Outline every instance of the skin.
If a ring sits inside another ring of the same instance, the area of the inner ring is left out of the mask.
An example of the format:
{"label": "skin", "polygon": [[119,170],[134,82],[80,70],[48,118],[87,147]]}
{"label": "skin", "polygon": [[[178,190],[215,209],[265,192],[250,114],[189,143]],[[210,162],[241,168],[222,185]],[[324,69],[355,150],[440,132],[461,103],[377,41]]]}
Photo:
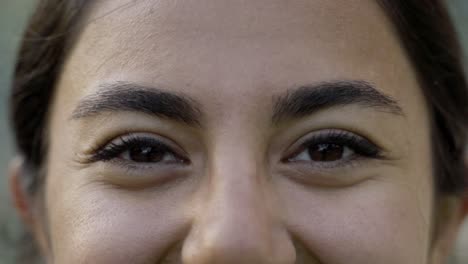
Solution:
{"label": "skin", "polygon": [[[44,211],[38,213],[17,201],[20,211],[30,213],[30,222],[46,259],[52,263],[317,263],[337,264],[372,263],[406,264],[441,263],[456,232],[448,228],[431,244],[431,230],[434,223],[432,175],[428,112],[413,69],[400,44],[393,27],[376,1],[277,0],[235,1],[216,0],[178,1],[105,1],[95,1],[90,7],[61,73],[49,118],[50,144],[44,193]],[[111,111],[80,118],[71,118],[80,102],[104,89],[105,85],[118,82],[134,83],[192,98],[202,115],[199,125],[194,126],[166,118],[130,111]],[[327,108],[299,118],[287,118],[276,124],[271,123],[275,98],[298,86],[328,82],[336,80],[360,80],[373,84],[377,90],[395,100],[401,109],[400,115],[356,104]],[[360,158],[357,163],[336,162],[324,167],[314,161],[284,162],[283,158],[297,147],[297,142],[312,134],[329,129],[347,131],[368,139],[385,150],[385,159]],[[121,135],[144,135],[162,140],[184,154],[190,164],[130,164],[122,160],[90,162],[87,157]],[[456,227],[459,222],[450,212],[451,226]]]}

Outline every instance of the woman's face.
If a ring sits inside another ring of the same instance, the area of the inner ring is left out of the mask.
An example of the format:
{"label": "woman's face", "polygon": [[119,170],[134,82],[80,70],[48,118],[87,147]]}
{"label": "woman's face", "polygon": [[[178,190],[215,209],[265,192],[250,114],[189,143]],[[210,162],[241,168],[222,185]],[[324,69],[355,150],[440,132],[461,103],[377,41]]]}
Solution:
{"label": "woman's face", "polygon": [[43,251],[53,263],[235,263],[420,264],[429,262],[432,219],[432,176],[428,112],[414,72],[390,21],[376,1],[276,0],[235,1],[218,0],[178,1],[105,1],[94,1],[83,20],[83,24],[63,68],[50,112],[50,144],[45,187],[45,230],[49,241]]}

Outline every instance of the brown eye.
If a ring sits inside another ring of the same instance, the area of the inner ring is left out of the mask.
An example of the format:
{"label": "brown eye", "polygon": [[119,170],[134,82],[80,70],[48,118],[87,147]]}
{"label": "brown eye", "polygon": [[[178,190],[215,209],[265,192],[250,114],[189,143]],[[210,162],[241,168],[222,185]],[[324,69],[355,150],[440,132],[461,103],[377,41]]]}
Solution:
{"label": "brown eye", "polygon": [[298,161],[319,162],[333,162],[338,161],[349,158],[356,153],[350,148],[346,146],[340,144],[326,143],[319,143],[321,144],[316,144],[309,146],[293,157],[288,160],[294,162]]}
{"label": "brown eye", "polygon": [[182,162],[182,160],[166,145],[160,142],[140,140],[140,141],[129,142],[121,151],[119,158],[125,160],[137,163],[171,163]]}
{"label": "brown eye", "polygon": [[345,151],[346,147],[336,144],[318,144],[308,148],[308,153],[312,161],[321,162],[325,162],[336,161],[342,159],[345,153]]}
{"label": "brown eye", "polygon": [[155,148],[151,146],[136,146],[130,148],[125,152],[122,153],[122,157],[121,158],[135,162],[143,162],[147,163],[152,162],[154,163],[159,162],[168,157],[165,156],[168,155],[172,155],[165,150],[160,148]]}
{"label": "brown eye", "polygon": [[98,161],[121,160],[134,163],[173,164],[177,163],[184,164],[188,162],[186,159],[179,155],[167,144],[153,137],[147,136],[130,135],[126,136],[120,137],[110,143],[96,154],[93,160]]}
{"label": "brown eye", "polygon": [[377,158],[379,154],[379,148],[368,140],[352,133],[344,131],[328,130],[317,132],[311,135],[311,137],[301,144],[293,154],[287,158],[288,161],[297,162],[322,163],[330,163],[342,161],[348,161],[356,157],[360,157]]}
{"label": "brown eye", "polygon": [[333,166],[340,166],[357,158],[368,159],[377,159],[381,158],[380,152],[380,148],[365,138],[350,132],[339,130],[323,130],[311,134],[298,146],[294,147],[294,151],[282,160],[289,162],[312,163],[310,164]]}

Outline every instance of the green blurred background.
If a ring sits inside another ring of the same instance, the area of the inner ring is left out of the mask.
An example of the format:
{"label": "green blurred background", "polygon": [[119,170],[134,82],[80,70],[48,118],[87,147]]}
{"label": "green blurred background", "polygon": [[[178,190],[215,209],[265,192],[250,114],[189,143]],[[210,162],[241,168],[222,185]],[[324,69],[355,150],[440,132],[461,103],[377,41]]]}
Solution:
{"label": "green blurred background", "polygon": [[[38,1],[30,0],[0,0],[0,176],[0,236],[6,233],[14,234],[18,228],[19,222],[12,209],[11,203],[7,193],[8,186],[6,177],[7,165],[9,159],[14,151],[11,135],[8,125],[7,103],[9,87],[11,82],[12,66],[24,26],[33,6]],[[468,53],[468,0],[448,0],[450,11],[452,12],[462,42]],[[467,221],[453,257],[453,263],[462,264],[468,263],[468,221]],[[13,263],[14,248],[0,241],[0,264],[5,263]]]}

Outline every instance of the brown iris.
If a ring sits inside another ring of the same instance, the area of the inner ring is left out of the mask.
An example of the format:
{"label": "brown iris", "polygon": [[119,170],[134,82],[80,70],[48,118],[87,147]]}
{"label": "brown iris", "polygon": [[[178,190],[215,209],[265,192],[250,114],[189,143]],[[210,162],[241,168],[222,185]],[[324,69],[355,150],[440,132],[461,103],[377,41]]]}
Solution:
{"label": "brown iris", "polygon": [[344,146],[335,144],[323,143],[325,144],[318,144],[310,147],[308,150],[311,160],[319,162],[327,162],[336,161],[342,159],[343,157],[344,150]]}
{"label": "brown iris", "polygon": [[159,162],[163,160],[165,154],[167,154],[167,151],[164,151],[158,148],[153,147],[149,146],[137,146],[130,148],[128,151],[128,158],[133,161],[136,162],[145,162],[147,163],[152,162],[154,163]]}

